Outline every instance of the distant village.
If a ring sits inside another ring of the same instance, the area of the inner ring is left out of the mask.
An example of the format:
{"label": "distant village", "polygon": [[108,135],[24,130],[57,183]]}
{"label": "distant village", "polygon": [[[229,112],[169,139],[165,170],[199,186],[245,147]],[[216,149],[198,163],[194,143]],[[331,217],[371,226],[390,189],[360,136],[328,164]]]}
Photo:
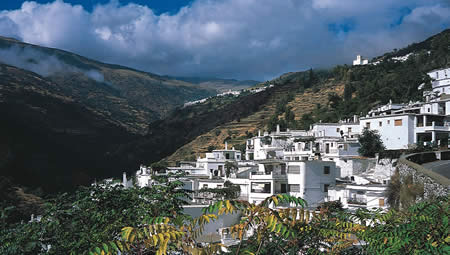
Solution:
{"label": "distant village", "polygon": [[223,92],[211,97],[204,98],[199,100],[187,102],[184,105],[184,107],[203,103],[210,99],[214,97],[222,97],[231,95],[232,96],[238,96],[242,94],[240,93],[247,92],[255,94],[253,93],[258,93],[264,91],[268,88],[270,88],[274,86],[273,84],[270,84],[267,86],[252,88],[251,88],[240,90],[230,90]]}

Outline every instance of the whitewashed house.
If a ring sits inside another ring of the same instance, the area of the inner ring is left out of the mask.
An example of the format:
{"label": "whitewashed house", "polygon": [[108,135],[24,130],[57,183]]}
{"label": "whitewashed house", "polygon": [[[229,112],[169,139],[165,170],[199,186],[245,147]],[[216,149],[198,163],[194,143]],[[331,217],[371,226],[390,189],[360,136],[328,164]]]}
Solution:
{"label": "whitewashed house", "polygon": [[353,59],[353,63],[354,67],[356,65],[367,65],[369,63],[368,59],[364,59],[361,55],[357,55],[356,59],[354,61]]}
{"label": "whitewashed house", "polygon": [[225,143],[225,149],[221,150],[214,150],[211,152],[206,154],[204,158],[199,157],[196,162],[181,162],[179,166],[173,167],[168,167],[169,171],[175,171],[179,170],[183,171],[191,176],[207,176],[211,178],[216,177],[225,177],[225,166],[226,162],[238,162],[242,160],[242,155],[241,151],[233,149],[228,149],[227,143]]}
{"label": "whitewashed house", "polygon": [[247,169],[247,175],[241,175],[239,174],[228,179],[232,183],[241,186],[241,199],[245,199],[252,203],[258,203],[270,196],[277,194],[289,194],[298,197],[304,198],[308,203],[309,207],[314,207],[325,200],[329,186],[334,186],[338,171],[334,162],[330,161],[312,160],[300,160],[288,161],[271,159],[273,160],[262,160],[258,162],[258,167]]}
{"label": "whitewashed house", "polygon": [[387,189],[387,185],[377,184],[338,184],[328,190],[328,194],[327,201],[340,201],[345,209],[350,209],[348,210],[354,211],[360,208],[371,209],[380,209],[387,210],[387,206],[386,202],[385,193]]}
{"label": "whitewashed house", "polygon": [[439,94],[450,94],[450,68],[447,68],[443,69],[438,69],[431,71],[427,73],[430,77],[432,80],[432,91]]}

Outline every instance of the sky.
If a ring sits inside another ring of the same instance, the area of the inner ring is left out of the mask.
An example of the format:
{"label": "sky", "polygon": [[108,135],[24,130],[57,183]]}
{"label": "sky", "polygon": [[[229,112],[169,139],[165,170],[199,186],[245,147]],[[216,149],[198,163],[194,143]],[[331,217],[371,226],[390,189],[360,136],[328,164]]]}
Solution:
{"label": "sky", "polygon": [[30,43],[67,50],[100,61],[123,65],[163,75],[190,76],[267,80],[286,72],[305,70],[311,68],[327,68],[339,64],[350,64],[357,53],[370,58],[424,39],[450,27],[450,0],[216,0],[75,0],[37,1],[1,0],[0,5],[0,35],[11,37]]}

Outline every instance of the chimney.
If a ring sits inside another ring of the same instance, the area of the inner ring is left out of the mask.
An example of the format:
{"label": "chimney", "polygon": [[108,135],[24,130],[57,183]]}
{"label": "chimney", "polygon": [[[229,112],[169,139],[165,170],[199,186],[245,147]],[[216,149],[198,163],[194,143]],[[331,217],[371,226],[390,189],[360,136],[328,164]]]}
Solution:
{"label": "chimney", "polygon": [[225,143],[225,150],[228,150],[228,144],[226,140]]}
{"label": "chimney", "polygon": [[261,135],[261,130],[258,130],[258,137],[262,136]]}
{"label": "chimney", "polygon": [[126,172],[123,172],[123,178],[122,183],[125,188],[127,187],[127,179]]}
{"label": "chimney", "polygon": [[356,123],[358,122],[358,116],[357,115],[353,115],[353,122]]}
{"label": "chimney", "polygon": [[276,133],[279,134],[280,132],[280,126],[281,125],[277,124],[276,129]]}

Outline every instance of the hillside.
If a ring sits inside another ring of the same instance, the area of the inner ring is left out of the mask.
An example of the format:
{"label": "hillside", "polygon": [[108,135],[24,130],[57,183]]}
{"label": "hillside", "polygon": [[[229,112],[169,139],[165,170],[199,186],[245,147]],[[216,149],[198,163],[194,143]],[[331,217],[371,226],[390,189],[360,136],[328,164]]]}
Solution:
{"label": "hillside", "polygon": [[295,91],[293,95],[293,100],[288,104],[295,106],[292,110],[298,120],[303,114],[313,110],[317,103],[326,105],[328,101],[328,93],[334,93],[343,94],[344,85],[338,85],[334,86],[330,84],[323,86],[319,91],[315,92],[311,89],[304,91],[299,90],[297,83],[287,83],[280,89],[273,93],[261,109],[251,114],[250,116],[229,122],[219,126],[210,131],[199,136],[189,143],[183,146],[165,160],[173,163],[182,160],[194,160],[197,156],[202,156],[211,149],[222,149],[224,145],[224,141],[227,141],[230,147],[234,146],[238,149],[242,149],[247,139],[257,134],[260,129],[262,133],[269,130],[267,126],[270,120],[270,117],[274,115],[277,103],[286,95],[290,92]]}
{"label": "hillside", "polygon": [[208,88],[175,79],[171,79],[121,66],[102,63],[66,51],[38,46],[20,42],[9,38],[0,37],[0,62],[34,72],[51,81],[60,88],[63,94],[121,123],[123,127],[134,133],[145,134],[148,122],[163,118],[176,107],[186,102],[214,95],[218,92],[214,87]]}
{"label": "hillside", "polygon": [[[326,122],[333,122],[356,115],[363,115],[372,108],[380,104],[385,104],[392,100],[399,103],[418,100],[422,100],[422,91],[418,90],[418,86],[429,81],[426,72],[438,68],[448,67],[450,63],[450,30],[448,29],[422,42],[413,44],[402,49],[387,53],[371,60],[377,64],[362,66],[337,66],[330,70],[325,70],[287,73],[271,81],[267,82],[287,89],[280,89],[267,100],[265,104],[260,106],[259,110],[245,118],[228,122],[200,135],[164,159],[172,163],[182,160],[192,160],[210,150],[216,148],[222,148],[225,141],[239,149],[244,150],[243,144],[247,137],[257,134],[257,130],[273,130],[278,123],[282,128],[301,129],[308,129],[311,124],[321,121]],[[409,55],[406,59],[400,61],[394,57]]]}
{"label": "hillside", "polygon": [[17,184],[33,187],[42,187],[45,191],[66,190],[80,184],[89,184],[93,178],[107,177],[113,174],[119,174],[121,170],[129,166],[126,158],[118,157],[115,153],[123,143],[133,140],[134,136],[130,134],[116,122],[99,112],[81,105],[63,94],[60,87],[31,72],[3,64],[0,67],[0,113],[2,120],[0,127],[0,176],[10,176]]}
{"label": "hillside", "polygon": [[242,81],[234,79],[207,78],[199,77],[167,77],[174,79],[183,81],[198,85],[200,87],[206,89],[215,89],[219,92],[224,92],[230,90],[240,90],[245,89],[251,87],[260,83],[259,81],[251,80],[242,80]]}

